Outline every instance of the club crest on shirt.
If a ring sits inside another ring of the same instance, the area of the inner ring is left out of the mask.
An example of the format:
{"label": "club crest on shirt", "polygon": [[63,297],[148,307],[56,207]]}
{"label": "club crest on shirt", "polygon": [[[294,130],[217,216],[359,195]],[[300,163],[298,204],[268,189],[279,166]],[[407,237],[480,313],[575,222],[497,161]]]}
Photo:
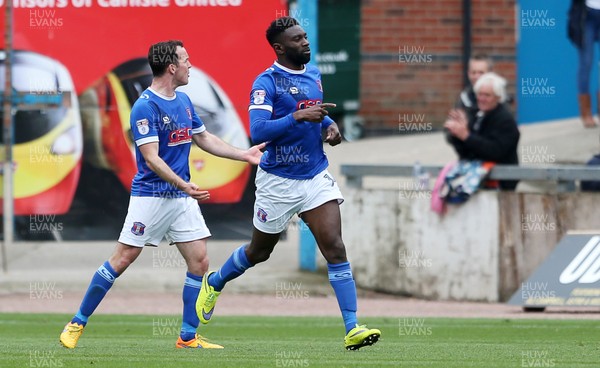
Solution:
{"label": "club crest on shirt", "polygon": [[267,217],[268,215],[266,211],[264,209],[260,208],[259,208],[256,214],[257,217],[259,221],[264,223],[267,221]]}
{"label": "club crest on shirt", "polygon": [[145,135],[149,133],[149,124],[148,120],[144,118],[145,119],[137,120],[136,123],[137,128],[138,132],[142,135]]}
{"label": "club crest on shirt", "polygon": [[321,85],[321,80],[316,80],[316,83],[320,92],[323,92],[322,83]]}
{"label": "club crest on shirt", "polygon": [[144,232],[146,225],[140,222],[134,222],[132,227],[131,230],[132,233],[137,236],[140,236],[144,234]]}
{"label": "club crest on shirt", "polygon": [[257,105],[263,104],[265,100],[266,92],[265,90],[255,90],[253,94],[253,103]]}

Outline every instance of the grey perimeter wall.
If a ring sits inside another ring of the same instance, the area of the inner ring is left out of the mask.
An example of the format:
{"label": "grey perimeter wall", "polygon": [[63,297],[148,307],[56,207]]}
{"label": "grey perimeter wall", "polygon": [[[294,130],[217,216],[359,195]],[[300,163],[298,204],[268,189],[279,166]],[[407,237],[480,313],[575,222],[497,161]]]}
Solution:
{"label": "grey perimeter wall", "polygon": [[344,239],[357,283],[361,287],[391,293],[429,299],[491,301],[506,301],[546,257],[568,230],[600,230],[600,195],[588,193],[572,193],[550,194],[480,191],[465,204],[449,206],[445,215],[441,216],[430,210],[431,192],[377,189],[346,188],[345,201],[341,207]]}

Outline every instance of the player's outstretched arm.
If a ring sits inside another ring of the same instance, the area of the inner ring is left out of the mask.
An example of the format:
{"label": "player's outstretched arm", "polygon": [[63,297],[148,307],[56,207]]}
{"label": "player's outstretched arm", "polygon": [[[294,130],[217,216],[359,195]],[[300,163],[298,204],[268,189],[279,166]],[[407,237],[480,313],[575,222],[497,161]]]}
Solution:
{"label": "player's outstretched arm", "polygon": [[292,116],[297,121],[306,121],[316,123],[321,123],[328,114],[328,108],[336,107],[336,104],[330,103],[323,103],[316,105],[312,106],[305,109],[301,109],[294,112]]}
{"label": "player's outstretched arm", "polygon": [[240,161],[244,161],[254,165],[258,165],[262,156],[262,150],[265,146],[265,142],[251,147],[246,151],[230,145],[207,131],[203,131],[202,133],[194,134],[193,137],[194,142],[202,149],[216,156]]}

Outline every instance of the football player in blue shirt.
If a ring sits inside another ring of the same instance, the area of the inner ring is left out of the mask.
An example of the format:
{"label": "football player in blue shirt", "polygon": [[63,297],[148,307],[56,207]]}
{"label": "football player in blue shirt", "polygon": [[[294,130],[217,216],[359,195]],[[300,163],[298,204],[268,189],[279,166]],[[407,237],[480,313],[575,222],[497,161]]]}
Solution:
{"label": "football player in blue shirt", "polygon": [[132,108],[130,122],[134,138],[136,158],[138,171],[133,180],[128,213],[115,250],[111,256],[95,273],[78,311],[60,335],[60,343],[67,348],[75,348],[89,318],[115,281],[140,254],[144,246],[158,246],[163,237],[176,246],[187,264],[187,275],[183,290],[183,314],[181,332],[175,348],[222,348],[222,346],[206,342],[196,331],[200,323],[194,307],[201,287],[202,279],[208,268],[206,241],[210,234],[197,202],[209,199],[209,193],[200,189],[195,183],[190,182],[189,155],[192,142],[204,150],[217,156],[258,164],[262,155],[261,150],[265,145],[254,146],[245,151],[231,146],[207,131],[187,95],[175,89],[187,84],[191,65],[188,54],[181,41],[167,41],[155,44],[149,47],[148,59],[153,75],[151,86],[143,92]]}
{"label": "football player in blue shirt", "polygon": [[322,102],[323,94],[319,70],[309,63],[311,54],[307,35],[294,18],[282,17],[273,21],[267,30],[266,36],[276,55],[277,59],[274,64],[256,78],[251,91],[249,108],[251,137],[254,142],[266,142],[266,149],[259,165],[256,178],[256,196],[253,221],[254,229],[251,242],[238,248],[218,271],[209,273],[204,277],[196,308],[201,322],[208,323],[213,313],[217,298],[226,283],[242,274],[250,267],[267,260],[292,216],[296,213],[309,226],[328,265],[329,280],[335,292],[345,325],[345,348],[351,351],[376,343],[380,336],[380,331],[359,325],[356,318],[357,304],[356,288],[341,235],[341,224],[339,204],[344,201],[336,182],[327,169],[328,161],[323,149],[322,131],[325,131],[325,141],[333,147],[342,141],[338,127],[328,115],[327,109],[336,105]]}

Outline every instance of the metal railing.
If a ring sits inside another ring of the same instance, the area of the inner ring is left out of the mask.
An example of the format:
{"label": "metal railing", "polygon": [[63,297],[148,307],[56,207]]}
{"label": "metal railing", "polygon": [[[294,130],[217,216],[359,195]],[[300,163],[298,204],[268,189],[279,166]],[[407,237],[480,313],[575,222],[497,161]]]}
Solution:
{"label": "metal railing", "polygon": [[[581,180],[588,181],[600,181],[600,167],[589,166],[585,165],[558,165],[536,166],[504,165],[495,165],[490,172],[489,178],[495,180],[549,181],[557,182],[559,191],[573,191],[577,189],[576,182]],[[341,166],[341,172],[347,179],[347,185],[351,187],[361,188],[363,183],[363,177],[370,176],[399,177],[409,177],[414,175],[414,165],[357,165],[347,164]],[[421,165],[421,172],[426,172],[432,177],[437,177],[443,167],[438,165]]]}

